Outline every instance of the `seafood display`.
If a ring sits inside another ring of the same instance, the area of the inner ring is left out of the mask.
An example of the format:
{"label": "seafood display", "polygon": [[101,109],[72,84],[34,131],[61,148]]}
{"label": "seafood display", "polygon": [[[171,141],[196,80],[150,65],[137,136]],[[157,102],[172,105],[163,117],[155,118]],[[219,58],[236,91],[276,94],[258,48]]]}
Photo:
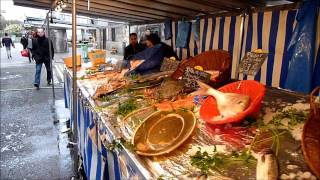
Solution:
{"label": "seafood display", "polygon": [[[127,161],[138,163],[137,167],[142,168],[150,172],[152,179],[253,179],[261,180],[286,179],[316,179],[317,165],[313,166],[304,162],[319,157],[309,145],[316,142],[318,133],[302,132],[302,128],[309,115],[306,109],[301,108],[296,101],[301,100],[300,104],[305,104],[304,100],[294,97],[290,103],[283,100],[289,96],[278,95],[282,100],[274,101],[279,90],[273,91],[268,89],[265,100],[265,86],[253,81],[239,81],[232,85],[232,88],[225,86],[217,90],[202,82],[197,82],[201,89],[188,94],[184,91],[184,81],[170,79],[171,72],[163,72],[142,76],[124,77],[125,71],[119,73],[111,70],[101,71],[92,69],[78,81],[82,91],[95,92],[86,97],[95,100],[90,103],[101,118],[99,126],[113,126],[108,130],[113,132],[120,142],[126,153],[115,145],[113,149],[121,154],[120,165],[125,176],[129,176]],[[306,123],[305,128],[315,131],[316,124],[320,122],[314,114]],[[215,77],[220,72],[209,72]],[[301,138],[303,148],[299,146]],[[256,85],[248,88],[250,83]],[[130,156],[124,155],[130,152]],[[113,144],[108,142],[107,145]],[[96,139],[100,138],[92,136]]]}
{"label": "seafood display", "polygon": [[107,94],[108,94],[125,86],[126,85],[126,81],[125,80],[121,80],[111,79],[108,82],[108,83],[102,85],[97,88],[93,97],[93,98],[97,98],[102,95]]}

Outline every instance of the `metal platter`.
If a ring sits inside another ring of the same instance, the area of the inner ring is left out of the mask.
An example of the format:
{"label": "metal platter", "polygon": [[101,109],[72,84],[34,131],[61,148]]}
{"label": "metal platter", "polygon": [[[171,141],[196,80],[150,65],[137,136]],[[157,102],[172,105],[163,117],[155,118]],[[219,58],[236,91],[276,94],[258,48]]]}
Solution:
{"label": "metal platter", "polygon": [[145,119],[153,113],[157,111],[156,110],[153,106],[149,106],[149,107],[142,108],[134,111],[129,114],[121,120],[121,122],[122,126],[121,126],[123,134],[127,139],[131,139],[134,133],[134,132],[140,125],[144,120]]}
{"label": "metal platter", "polygon": [[192,111],[186,110],[179,110],[172,112],[158,111],[152,114],[144,120],[142,124],[137,128],[134,134],[132,142],[136,148],[136,153],[140,155],[149,156],[156,156],[166,154],[174,150],[179,147],[182,143],[186,141],[192,133],[195,127],[196,123],[196,119]]}

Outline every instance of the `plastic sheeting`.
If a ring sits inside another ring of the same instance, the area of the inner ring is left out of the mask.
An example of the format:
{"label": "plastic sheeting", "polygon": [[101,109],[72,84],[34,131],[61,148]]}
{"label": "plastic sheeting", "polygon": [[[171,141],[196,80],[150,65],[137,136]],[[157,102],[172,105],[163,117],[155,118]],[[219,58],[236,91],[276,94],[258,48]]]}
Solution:
{"label": "plastic sheeting", "polygon": [[313,74],[312,83],[312,89],[317,88],[315,87],[320,86],[320,44],[318,49],[316,62]]}
{"label": "plastic sheeting", "polygon": [[171,26],[172,22],[171,20],[166,20],[164,24],[164,32],[165,40],[168,40],[172,38],[172,24]]}
{"label": "plastic sheeting", "polygon": [[297,22],[297,26],[295,27],[293,35],[290,42],[287,50],[291,57],[285,87],[291,90],[305,93],[309,93],[312,89],[312,80],[314,64],[315,42],[316,36],[316,32],[317,8],[319,5],[319,1],[311,0],[303,2],[296,17]]}
{"label": "plastic sheeting", "polygon": [[200,39],[200,17],[197,17],[195,23],[193,24],[194,38],[195,41],[199,41]]}
{"label": "plastic sheeting", "polygon": [[187,48],[189,43],[190,34],[191,30],[191,26],[192,24],[191,22],[181,21],[179,22],[178,23],[178,31],[176,41],[176,47],[179,48]]}

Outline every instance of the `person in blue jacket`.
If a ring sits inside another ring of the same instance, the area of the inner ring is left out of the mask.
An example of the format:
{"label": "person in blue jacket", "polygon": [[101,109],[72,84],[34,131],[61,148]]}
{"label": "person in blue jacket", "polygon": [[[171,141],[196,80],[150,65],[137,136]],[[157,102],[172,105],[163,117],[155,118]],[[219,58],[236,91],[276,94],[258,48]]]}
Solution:
{"label": "person in blue jacket", "polygon": [[141,61],[141,65],[140,63],[137,67],[131,67],[129,73],[128,71],[127,75],[134,74],[138,74],[142,75],[160,71],[160,68],[164,57],[170,58],[170,57],[174,56],[177,60],[178,58],[176,54],[173,50],[172,47],[162,42],[161,41],[158,35],[153,33],[147,36],[146,44],[148,48],[141,52],[135,55],[131,60],[135,61],[136,60]]}
{"label": "person in blue jacket", "polygon": [[13,42],[12,40],[8,35],[8,33],[5,33],[5,35],[2,39],[3,48],[4,46],[6,49],[8,59],[11,59],[12,60],[11,50],[11,46],[14,48],[15,47]]}

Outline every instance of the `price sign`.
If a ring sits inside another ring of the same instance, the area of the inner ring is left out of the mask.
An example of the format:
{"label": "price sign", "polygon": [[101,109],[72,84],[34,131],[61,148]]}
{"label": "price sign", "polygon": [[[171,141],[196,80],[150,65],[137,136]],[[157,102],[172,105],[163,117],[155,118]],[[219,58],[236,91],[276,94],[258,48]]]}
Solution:
{"label": "price sign", "polygon": [[185,84],[185,88],[188,90],[197,90],[199,87],[196,81],[200,81],[206,83],[208,83],[210,80],[211,74],[208,73],[203,71],[197,70],[193,68],[189,67],[187,67],[184,73],[182,78]]}
{"label": "price sign", "polygon": [[262,65],[266,59],[268,55],[267,53],[262,53],[248,52],[244,57],[240,63],[239,66],[239,73],[243,73],[243,74],[255,76],[256,74],[260,69]]}

